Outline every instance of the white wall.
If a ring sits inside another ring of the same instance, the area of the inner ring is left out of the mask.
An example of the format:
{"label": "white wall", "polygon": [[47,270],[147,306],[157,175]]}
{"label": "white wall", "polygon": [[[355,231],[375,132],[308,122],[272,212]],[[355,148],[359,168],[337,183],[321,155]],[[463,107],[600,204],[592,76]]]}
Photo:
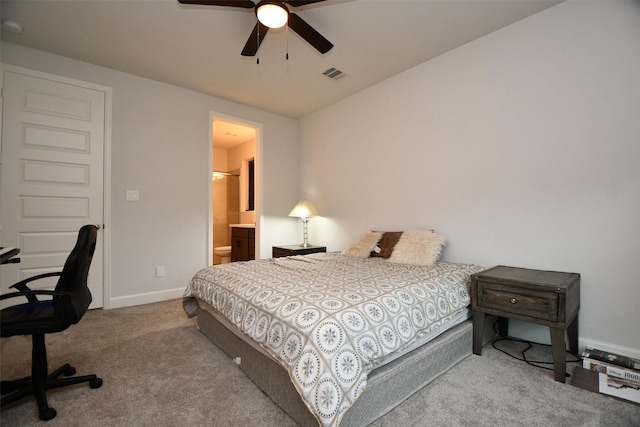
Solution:
{"label": "white wall", "polygon": [[[216,112],[262,124],[262,216],[259,221],[261,234],[259,253],[261,257],[270,257],[272,245],[296,240],[296,226],[286,215],[297,198],[297,121],[214,97],[124,73],[3,42],[1,62],[99,84],[113,88],[112,120],[111,223],[105,224],[111,237],[111,289],[105,300],[111,307],[131,305],[181,296],[189,280],[197,270],[208,264],[206,257],[210,171],[209,164],[211,140],[210,111]],[[140,190],[140,202],[127,202],[124,197],[128,189]],[[155,267],[159,265],[165,266],[166,277],[155,279]]]}
{"label": "white wall", "polygon": [[326,216],[311,223],[310,240],[338,251],[365,229],[396,230],[414,227],[435,229],[450,239],[443,258],[454,261],[477,263],[488,267],[498,264],[581,273],[580,343],[640,356],[640,169],[640,2],[566,2],[418,66],[325,109],[300,120],[300,195],[315,201]]}

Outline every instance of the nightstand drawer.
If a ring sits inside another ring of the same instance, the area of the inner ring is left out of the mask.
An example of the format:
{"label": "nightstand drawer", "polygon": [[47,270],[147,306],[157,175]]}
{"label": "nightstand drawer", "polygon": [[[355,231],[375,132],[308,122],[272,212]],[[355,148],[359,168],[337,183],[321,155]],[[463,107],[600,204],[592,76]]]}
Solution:
{"label": "nightstand drawer", "polygon": [[477,286],[478,298],[477,305],[478,307],[496,310],[506,313],[511,313],[554,322],[558,321],[558,294],[555,292],[548,292],[510,286],[506,286],[494,283],[478,281]]}

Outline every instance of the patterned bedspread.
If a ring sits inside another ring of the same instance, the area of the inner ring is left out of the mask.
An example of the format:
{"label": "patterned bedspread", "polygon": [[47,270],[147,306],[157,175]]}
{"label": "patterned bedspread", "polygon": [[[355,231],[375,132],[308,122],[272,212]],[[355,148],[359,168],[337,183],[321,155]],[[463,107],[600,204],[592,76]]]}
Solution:
{"label": "patterned bedspread", "polygon": [[470,275],[483,269],[477,265],[440,262],[432,267],[411,266],[391,263],[381,258],[358,259],[335,252],[227,264],[206,268],[196,273],[184,293],[184,309],[189,316],[195,315],[196,298],[205,301],[225,316],[244,333],[257,342],[287,369],[293,383],[312,412],[323,426],[337,426],[347,410],[365,389],[368,374],[388,356],[408,346],[422,334],[440,327],[469,305],[468,282]]}

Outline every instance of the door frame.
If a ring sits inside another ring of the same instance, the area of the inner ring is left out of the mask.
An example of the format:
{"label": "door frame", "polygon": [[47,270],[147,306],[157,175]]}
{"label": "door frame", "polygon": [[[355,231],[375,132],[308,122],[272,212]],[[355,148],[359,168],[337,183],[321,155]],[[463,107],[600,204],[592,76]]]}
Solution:
{"label": "door frame", "polygon": [[[103,92],[105,97],[104,114],[103,168],[103,224],[98,224],[102,232],[103,268],[103,309],[110,309],[111,281],[111,144],[112,122],[112,88],[107,86],[81,80],[4,63],[0,63],[0,87],[4,89],[4,71],[9,71],[34,77],[82,87]],[[2,127],[0,127],[0,157],[2,148]],[[4,108],[3,102],[0,108]]]}
{"label": "door frame", "polygon": [[262,138],[263,124],[245,119],[213,111],[210,110],[208,126],[208,152],[207,195],[208,204],[207,213],[207,233],[206,266],[213,266],[213,191],[212,177],[213,165],[213,132],[214,120],[219,120],[237,123],[244,126],[254,128],[256,132],[256,148],[254,168],[255,192],[255,218],[256,222],[255,237],[256,259],[260,259],[260,229],[262,206],[262,181],[263,177],[262,170]]}

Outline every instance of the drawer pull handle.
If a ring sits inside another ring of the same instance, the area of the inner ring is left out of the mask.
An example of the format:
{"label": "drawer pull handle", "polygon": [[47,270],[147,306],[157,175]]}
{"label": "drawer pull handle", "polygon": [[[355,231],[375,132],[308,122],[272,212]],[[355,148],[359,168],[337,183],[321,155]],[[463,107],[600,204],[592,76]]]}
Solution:
{"label": "drawer pull handle", "polygon": [[517,302],[515,298],[513,298],[509,301],[513,304],[515,304]]}

